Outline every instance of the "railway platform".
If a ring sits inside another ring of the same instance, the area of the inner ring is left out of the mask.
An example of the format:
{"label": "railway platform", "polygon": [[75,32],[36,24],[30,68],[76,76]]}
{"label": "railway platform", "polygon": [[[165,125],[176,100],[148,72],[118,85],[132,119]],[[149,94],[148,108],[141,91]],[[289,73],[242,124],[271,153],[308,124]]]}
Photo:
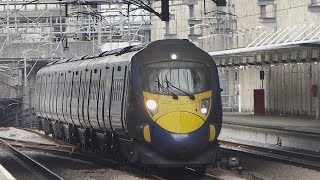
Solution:
{"label": "railway platform", "polygon": [[223,123],[226,124],[230,124],[247,126],[261,128],[278,130],[282,130],[298,132],[306,133],[319,134],[320,136],[320,120],[312,119],[313,118],[295,117],[282,116],[270,115],[255,115],[252,113],[242,113],[228,112],[224,112],[223,117]]}
{"label": "railway platform", "polygon": [[271,149],[287,149],[295,151],[305,151],[318,154],[320,151],[320,120],[317,120],[309,118],[291,117],[264,115],[259,115],[240,113],[232,113],[228,112],[223,114],[223,126],[219,138],[222,142],[224,140],[236,142],[240,142],[244,144],[259,146],[264,147],[268,147]]}

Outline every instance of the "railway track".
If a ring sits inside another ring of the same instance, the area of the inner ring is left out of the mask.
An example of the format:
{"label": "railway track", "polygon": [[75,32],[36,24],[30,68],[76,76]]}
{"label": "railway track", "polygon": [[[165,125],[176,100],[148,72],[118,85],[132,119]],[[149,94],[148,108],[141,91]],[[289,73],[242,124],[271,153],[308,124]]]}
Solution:
{"label": "railway track", "polygon": [[[120,162],[116,161],[106,158],[104,158],[93,152],[85,150],[76,146],[67,144],[63,141],[49,136],[44,135],[34,130],[30,129],[22,129],[29,132],[39,135],[48,140],[53,141],[58,144],[36,143],[32,142],[13,139],[0,137],[0,140],[4,141],[7,145],[13,147],[17,151],[29,150],[38,152],[42,152],[60,156],[92,163],[106,168],[116,169],[122,171],[130,172],[139,176],[144,176],[144,172],[143,169],[121,164]],[[43,178],[37,178],[40,179],[45,179]],[[55,179],[53,178],[47,178],[50,179]]]}
{"label": "railway track", "polygon": [[[163,180],[164,179],[191,179],[199,179],[203,180],[212,179],[221,179],[221,177],[208,173],[207,173],[202,177],[197,177],[194,172],[191,168],[187,168],[184,170],[174,171],[166,173],[160,173],[156,171],[151,171],[148,176],[145,176],[145,171],[140,167],[133,167],[129,165],[124,165],[119,162],[115,161],[105,158],[101,158],[98,154],[85,150],[73,145],[68,145],[63,141],[43,134],[39,132],[32,129],[22,129],[27,131],[41,136],[44,138],[55,142],[56,144],[35,143],[31,142],[27,142],[16,140],[12,140],[8,139],[12,145],[16,148],[21,149],[30,149],[30,150],[46,152],[51,154],[64,156],[89,162],[106,167],[132,173],[140,177],[147,177],[151,179]],[[238,154],[249,154],[269,159],[277,160],[283,162],[287,162],[298,164],[311,169],[318,169],[320,166],[320,156],[316,154],[310,154],[302,152],[296,152],[287,150],[279,149],[272,149],[268,148],[258,147],[251,145],[225,141],[220,141],[220,148],[228,152],[232,152]]]}
{"label": "railway track", "polygon": [[171,168],[155,171],[151,176],[152,179],[161,180],[169,180],[184,179],[191,180],[189,179],[196,180],[225,180],[220,177],[216,175],[214,175],[210,173],[206,173],[201,176],[197,175],[195,169],[187,167],[183,168]]}
{"label": "railway track", "polygon": [[0,138],[0,145],[8,151],[16,162],[16,163],[20,165],[20,167],[24,167],[28,172],[34,176],[33,178],[42,179],[49,179],[60,180],[64,179],[62,178],[58,175],[35,160],[26,155],[22,153],[16,148],[4,139]]}
{"label": "railway track", "polygon": [[[128,165],[124,165],[119,162],[115,161],[105,158],[100,157],[99,155],[89,151],[87,151],[76,146],[67,144],[63,141],[40,133],[40,132],[30,129],[22,129],[29,132],[39,135],[48,140],[56,142],[54,144],[42,143],[38,143],[25,141],[6,138],[0,138],[1,139],[14,148],[18,151],[27,150],[49,153],[55,155],[61,156],[93,163],[98,165],[102,165],[104,167],[109,167],[113,169],[123,170],[128,172],[128,171],[141,177],[146,177],[145,172],[143,168],[139,167],[135,167]],[[150,171],[149,175],[146,176],[152,179],[162,180],[167,179],[190,179],[191,176],[194,179],[200,179],[204,180],[213,179],[221,179],[216,176],[209,173],[204,174],[204,176],[200,177],[197,176],[194,169],[190,168],[181,169],[183,170],[174,171],[167,173],[166,171],[165,173],[156,171]]]}
{"label": "railway track", "polygon": [[57,143],[57,148],[38,148],[40,149],[35,148],[35,150],[43,151],[57,155],[60,155],[72,158],[74,158],[78,159],[95,163],[101,165],[111,167],[119,166],[121,164],[118,162],[110,159],[104,158],[101,157],[97,154],[93,152],[85,150],[77,146],[72,145],[68,145],[63,141],[52,137],[47,135],[41,134],[41,133],[37,131],[32,129],[24,128],[23,130],[36,134],[44,138],[54,142]]}
{"label": "railway track", "polygon": [[236,142],[234,142],[219,140],[220,148],[225,151],[230,151],[238,153],[243,153],[272,159],[295,164],[307,167],[313,169],[320,169],[320,156],[319,154],[304,152],[293,151],[281,149],[272,149],[263,147],[259,147],[252,145],[244,144]]}
{"label": "railway track", "polygon": [[[28,149],[47,152],[52,154],[65,156],[67,157],[74,158],[90,162],[97,164],[114,168],[119,169],[125,169],[125,171],[129,171],[140,176],[147,176],[152,179],[160,180],[169,179],[175,179],[176,175],[173,175],[173,173],[179,174],[176,178],[183,179],[190,179],[191,176],[195,179],[201,179],[205,180],[212,179],[221,179],[216,176],[209,173],[205,173],[202,177],[197,177],[194,169],[190,168],[184,168],[180,169],[178,173],[175,171],[172,173],[165,173],[156,171],[157,172],[152,172],[150,170],[146,170],[141,167],[135,167],[128,165],[123,165],[119,162],[104,158],[99,157],[98,155],[80,148],[72,145],[68,146],[64,141],[45,135],[33,129],[25,128],[23,130],[36,134],[46,139],[53,141],[58,144],[56,148],[54,145],[43,144],[43,147],[29,147],[25,145],[22,147]],[[48,145],[48,147],[45,146]]]}
{"label": "railway track", "polygon": [[[129,166],[125,167],[123,166],[118,162],[110,160],[111,159],[102,158],[96,155],[75,146],[69,146],[74,148],[74,151],[67,152],[56,149],[50,150],[52,149],[45,148],[33,149],[36,150],[43,151],[58,155],[68,156],[68,157],[80,159],[86,161],[92,162],[97,164],[106,166],[106,165],[113,168],[118,167],[123,167],[128,170],[129,169],[135,173],[143,176],[146,172],[147,171],[140,167],[135,167]],[[39,132],[32,129],[26,128],[22,129],[24,130],[33,133],[34,133],[40,136],[49,140],[51,140],[57,143],[63,147],[65,146],[65,142],[61,140],[43,134]],[[152,173],[148,175],[151,179],[163,180],[166,179],[173,179],[169,177],[168,178],[168,174],[164,175],[165,174],[161,173],[159,175],[155,175],[159,173]],[[187,177],[193,176],[196,177],[195,174],[195,170],[191,168],[185,168],[182,173],[183,174],[188,174]],[[215,176],[211,174],[207,173],[202,177],[199,179],[220,179]]]}

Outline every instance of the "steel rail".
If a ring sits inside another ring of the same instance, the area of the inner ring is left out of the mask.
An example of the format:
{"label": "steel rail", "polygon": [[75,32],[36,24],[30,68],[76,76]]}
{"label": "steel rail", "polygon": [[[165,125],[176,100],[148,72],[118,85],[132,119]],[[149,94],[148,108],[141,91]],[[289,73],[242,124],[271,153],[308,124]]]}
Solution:
{"label": "steel rail", "polygon": [[[23,148],[50,153],[52,154],[59,155],[66,157],[74,158],[89,162],[114,168],[118,166],[119,168],[121,164],[120,162],[101,157],[89,151],[73,146],[78,149],[73,149],[70,151],[67,150],[53,149],[49,146],[48,148],[44,147],[26,146],[21,147]],[[39,132],[32,130],[34,129],[23,128],[23,130],[25,130],[29,132],[37,134],[46,139],[51,140],[58,143],[62,145],[66,143],[65,142],[56,138],[42,134]],[[145,174],[141,172],[144,170],[142,169],[137,167],[131,166],[127,166],[132,170],[133,170],[139,174]],[[161,180],[167,179],[155,174],[149,174],[150,177],[154,179]],[[211,174],[205,172],[204,177],[206,177],[212,179],[220,179],[220,178]],[[195,171],[194,169],[186,167],[185,169],[189,171]],[[15,145],[15,146],[20,147],[19,145]],[[125,166],[121,166],[123,167],[127,167],[126,164]]]}
{"label": "steel rail", "polygon": [[57,144],[41,143],[29,141],[26,141],[14,139],[2,137],[0,137],[0,139],[1,139],[12,145],[18,145],[25,146],[23,145],[34,146],[39,146],[50,147],[60,149],[69,149],[76,148],[75,146],[64,144],[66,145],[61,144]]}
{"label": "steel rail", "polygon": [[[48,140],[55,141],[58,145],[43,143],[36,143],[18,140],[8,139],[11,143],[11,145],[19,149],[23,149],[36,151],[48,153],[60,156],[67,157],[79,160],[90,162],[95,164],[104,166],[109,167],[113,169],[118,169],[127,168],[131,169],[133,173],[141,175],[144,174],[142,169],[128,164],[121,164],[121,162],[116,161],[106,158],[104,158],[93,152],[72,145],[68,145],[63,141],[47,135],[45,135],[39,132],[29,128],[23,128],[22,130],[32,133],[36,134]],[[164,179],[158,176],[153,174],[149,174],[153,179],[164,180]]]}
{"label": "steel rail", "polygon": [[33,169],[44,176],[46,178],[50,179],[54,179],[63,180],[63,178],[58,175],[38,162],[26,155],[22,153],[14,147],[5,141],[1,139],[0,138],[0,143],[2,143],[6,148],[8,150],[11,152],[18,158],[29,165],[29,166],[33,168],[30,169]]}
{"label": "steel rail", "polygon": [[[5,142],[13,147],[20,149],[25,149],[39,151],[57,155],[61,155],[61,156],[73,158],[91,162],[102,165],[109,166],[109,167],[113,166],[120,165],[120,163],[109,159],[103,158],[99,156],[93,152],[89,151],[87,151],[76,146],[70,146],[60,143],[65,143],[63,141],[56,139],[55,140],[59,142],[60,144],[59,145],[55,145],[42,143],[32,143],[25,141],[8,139],[11,143],[7,142]],[[44,137],[45,138],[51,140],[55,138],[52,137],[43,135]],[[31,130],[30,132],[35,133],[39,133]],[[5,141],[1,139],[6,139],[8,138],[1,138],[0,136],[0,140]],[[16,142],[20,142],[18,144],[14,143]]]}
{"label": "steel rail", "polygon": [[66,157],[77,159],[94,163],[110,167],[113,167],[117,165],[120,165],[120,163],[115,161],[100,157],[99,156],[94,154],[90,154],[87,152],[77,152],[72,149],[68,150],[55,149],[43,147],[28,146],[12,145],[18,148],[23,148],[32,150],[39,151],[61,156]]}
{"label": "steel rail", "polygon": [[67,145],[65,144],[67,143],[62,140],[52,137],[48,135],[43,134],[37,131],[34,130],[36,129],[25,128],[23,128],[21,129],[31,133],[36,134],[44,138],[52,141],[58,144],[63,145]]}
{"label": "steel rail", "polygon": [[[104,158],[103,158],[100,156],[91,151],[88,151],[84,149],[77,146],[69,145],[74,148],[71,150],[73,151],[67,151],[71,158],[72,157],[78,158],[86,161],[90,161],[95,163],[103,165],[108,165],[110,168],[110,165],[118,165],[122,164],[118,162],[110,159]],[[67,143],[62,140],[46,135],[43,134],[39,132],[29,128],[23,128],[22,130],[28,131],[28,132],[36,134],[48,140],[50,140],[62,146],[68,146],[65,144]],[[56,150],[43,149],[46,151],[51,151],[51,153],[55,153],[55,151]],[[61,152],[56,151],[59,155],[59,153],[65,153],[61,151]],[[40,150],[41,150],[41,148],[37,149]],[[36,146],[34,149],[36,150]],[[63,154],[66,155],[68,154]]]}
{"label": "steel rail", "polygon": [[252,145],[244,144],[236,142],[231,142],[227,141],[219,140],[220,147],[221,149],[250,154],[261,156],[273,159],[275,159],[287,162],[294,163],[311,167],[312,168],[320,168],[320,154],[313,154],[304,152],[300,152],[292,151],[281,149],[274,149],[263,147],[259,147]]}
{"label": "steel rail", "polygon": [[[213,175],[209,173],[206,173],[202,176],[205,177],[212,179],[218,180],[222,180],[222,179],[215,175]],[[196,172],[196,170],[192,168],[186,167],[185,168],[185,169],[193,172]]]}

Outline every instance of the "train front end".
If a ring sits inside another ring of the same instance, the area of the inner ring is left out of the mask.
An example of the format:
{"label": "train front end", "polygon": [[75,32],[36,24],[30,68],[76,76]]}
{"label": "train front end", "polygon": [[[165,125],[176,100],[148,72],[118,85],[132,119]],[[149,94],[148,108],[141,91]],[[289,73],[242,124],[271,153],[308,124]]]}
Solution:
{"label": "train front end", "polygon": [[132,70],[134,86],[136,91],[137,99],[141,105],[137,109],[135,117],[139,119],[137,131],[141,138],[142,144],[139,148],[139,159],[143,164],[161,166],[200,166],[212,164],[215,159],[217,148],[217,137],[220,131],[221,125],[221,103],[219,81],[216,67],[212,58],[207,54],[188,41],[184,40],[163,40],[150,45],[136,57],[136,64],[134,59],[132,63]]}

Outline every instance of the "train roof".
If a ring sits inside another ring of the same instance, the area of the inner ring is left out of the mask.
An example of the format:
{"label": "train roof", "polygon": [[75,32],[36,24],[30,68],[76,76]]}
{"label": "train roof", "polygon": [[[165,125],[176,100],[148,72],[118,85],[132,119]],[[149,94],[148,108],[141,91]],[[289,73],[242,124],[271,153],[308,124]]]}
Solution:
{"label": "train roof", "polygon": [[150,42],[142,43],[137,45],[124,47],[125,48],[119,48],[107,51],[101,52],[97,54],[91,54],[85,55],[79,58],[71,58],[60,60],[53,61],[47,64],[47,66],[49,66],[57,64],[61,64],[70,62],[79,61],[85,60],[92,59],[109,56],[117,56],[131,52],[133,52],[141,50],[146,48],[150,45],[152,44],[153,45],[163,44],[164,42],[171,41],[169,42],[176,41],[176,42],[179,41],[179,42],[184,41],[190,43],[189,40],[185,39],[166,39],[162,40],[159,40]]}
{"label": "train roof", "polygon": [[188,40],[184,39],[167,39],[163,40],[159,40],[145,43],[133,46],[129,46],[122,48],[102,52],[98,54],[91,54],[83,56],[80,58],[72,58],[54,61],[50,63],[45,67],[40,70],[39,73],[47,73],[53,71],[61,71],[73,69],[80,69],[85,68],[88,66],[100,66],[103,64],[107,64],[115,62],[124,62],[124,61],[133,63],[137,65],[146,63],[164,61],[168,61],[170,54],[177,54],[180,58],[180,60],[185,60],[198,61],[204,62],[208,64],[214,62],[211,56]]}
{"label": "train roof", "polygon": [[53,61],[47,64],[47,66],[51,66],[52,65],[65,63],[77,61],[92,59],[102,57],[109,56],[113,55],[118,56],[126,53],[138,51],[147,47],[151,42],[145,42],[147,43],[143,43],[133,46],[128,46],[123,48],[119,48],[107,51],[101,52],[97,54],[91,54],[85,55],[79,58],[72,58],[60,60]]}

